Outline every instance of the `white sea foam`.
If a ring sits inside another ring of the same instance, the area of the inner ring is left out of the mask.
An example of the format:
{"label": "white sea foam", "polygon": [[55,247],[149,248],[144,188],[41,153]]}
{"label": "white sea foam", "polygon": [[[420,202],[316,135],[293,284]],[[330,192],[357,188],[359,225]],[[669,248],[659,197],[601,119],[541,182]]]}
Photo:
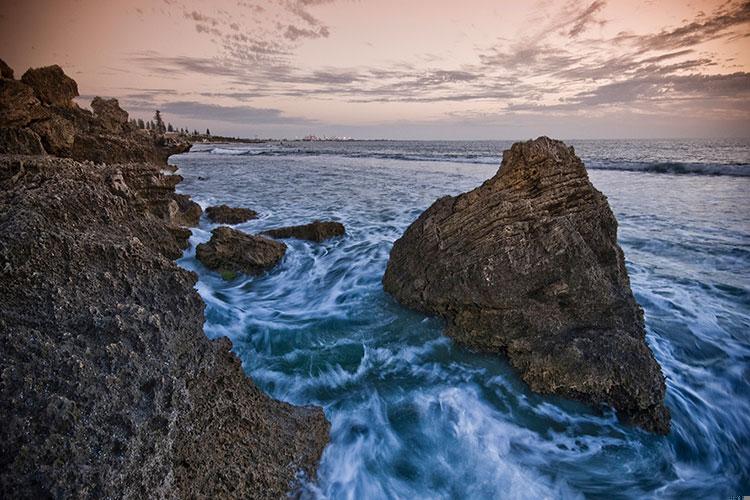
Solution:
{"label": "white sea foam", "polygon": [[[287,146],[272,145],[263,155],[193,153],[173,158],[186,180],[179,186],[204,205],[222,203],[256,209],[262,217],[236,227],[247,232],[319,219],[341,220],[347,227],[347,236],[318,244],[290,239],[284,261],[266,275],[225,281],[194,260],[194,246],[209,239],[213,224],[203,218],[180,264],[200,275],[196,288],[206,302],[206,334],[231,338],[244,367],[258,385],[273,396],[297,404],[321,404],[332,424],[331,441],[323,456],[316,484],[307,484],[303,495],[315,498],[445,498],[710,497],[729,496],[750,486],[746,444],[750,439],[750,396],[747,384],[750,362],[750,180],[744,178],[652,175],[591,169],[591,181],[607,195],[620,223],[620,236],[636,298],[644,306],[648,341],[667,378],[667,403],[673,414],[673,432],[665,439],[622,425],[611,410],[602,412],[570,401],[533,394],[501,358],[467,352],[442,335],[443,322],[402,308],[383,292],[381,282],[392,241],[437,197],[470,189],[495,173],[498,166],[384,159],[362,152],[356,155],[285,153]],[[633,156],[627,144],[607,144],[612,152]],[[603,159],[608,152],[587,150],[589,157]],[[443,144],[417,146],[442,151]],[[408,151],[390,151],[391,156],[412,154]],[[670,152],[660,151],[659,158],[670,159]]]}

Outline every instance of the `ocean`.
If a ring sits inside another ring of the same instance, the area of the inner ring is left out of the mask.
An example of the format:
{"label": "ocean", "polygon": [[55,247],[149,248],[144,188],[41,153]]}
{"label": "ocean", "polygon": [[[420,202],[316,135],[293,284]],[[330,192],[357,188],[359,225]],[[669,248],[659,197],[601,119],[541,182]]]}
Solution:
{"label": "ocean", "polygon": [[269,395],[294,404],[322,406],[332,425],[330,442],[323,455],[316,482],[306,482],[303,498],[637,498],[650,497],[725,498],[750,491],[750,140],[607,141],[569,141],[588,168],[592,183],[607,196],[619,223],[619,236],[635,295],[645,312],[647,340],[667,379],[666,403],[672,414],[672,432],[664,438],[621,424],[611,411],[600,412],[572,401],[533,394],[501,357],[471,353],[444,336],[442,321],[401,307],[383,291],[381,280],[393,241],[438,197],[468,191],[496,173],[507,141],[431,141],[274,142],[255,144],[198,144],[188,153],[170,158],[185,180],[177,187],[204,207],[223,203],[255,209],[261,217],[235,227],[248,233],[325,218],[345,223],[347,236],[319,244],[290,239],[284,261],[265,275],[225,281],[195,260],[194,246],[209,239],[212,225],[204,216],[179,264],[199,274],[197,289],[206,303],[206,335],[230,337],[246,372]]}

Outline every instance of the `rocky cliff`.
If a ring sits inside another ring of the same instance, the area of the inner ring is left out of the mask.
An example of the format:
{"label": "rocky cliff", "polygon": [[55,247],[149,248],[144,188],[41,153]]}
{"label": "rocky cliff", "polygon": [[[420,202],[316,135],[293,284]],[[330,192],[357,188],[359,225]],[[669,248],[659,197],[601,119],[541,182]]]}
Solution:
{"label": "rocky cliff", "polygon": [[582,161],[564,143],[545,138],[514,144],[504,155],[499,172],[480,187],[456,197],[442,197],[423,213],[394,244],[383,281],[385,289],[405,305],[447,319],[447,334],[466,345],[479,350],[507,355],[508,359],[534,391],[571,397],[588,403],[612,405],[623,420],[661,434],[669,431],[669,413],[664,405],[665,385],[661,369],[646,344],[642,312],[631,292],[623,254],[617,242],[617,223],[605,197],[591,185]]}
{"label": "rocky cliff", "polygon": [[[18,80],[13,80],[13,72],[10,68],[0,71],[0,153],[13,154],[45,154],[104,163],[131,162],[145,162],[163,164],[168,156],[186,151],[190,148],[190,144],[162,135],[132,128],[128,121],[128,113],[120,108],[117,100],[97,97],[91,103],[93,112],[79,107],[73,100],[78,94],[77,83],[65,74],[58,65],[30,69]],[[0,68],[8,66],[1,61]]]}
{"label": "rocky cliff", "polygon": [[[73,120],[73,145],[63,153],[93,160],[83,161],[46,155],[27,156],[0,154],[0,350],[0,382],[0,498],[185,498],[230,497],[279,498],[294,490],[301,476],[313,477],[330,429],[321,408],[294,406],[270,399],[246,377],[227,339],[209,340],[203,332],[203,304],[194,288],[196,276],[172,262],[181,255],[191,232],[180,225],[198,222],[192,201],[173,194],[180,176],[166,176],[159,172],[167,150],[141,137],[139,158],[149,163],[99,163],[112,141],[139,142],[124,127],[123,117],[110,100],[92,104],[99,118],[48,94],[59,87],[46,81],[61,77],[56,70],[43,78],[38,75],[26,79],[49,89],[38,94],[27,84],[3,78],[3,100],[10,88],[16,104],[2,108],[5,127],[0,138],[0,149],[19,148],[18,137],[29,138],[31,145],[45,141],[36,129],[58,118],[87,116],[96,129],[82,129]],[[76,92],[73,84],[63,82],[60,87],[68,97]],[[101,119],[102,113],[113,115],[108,123]]]}

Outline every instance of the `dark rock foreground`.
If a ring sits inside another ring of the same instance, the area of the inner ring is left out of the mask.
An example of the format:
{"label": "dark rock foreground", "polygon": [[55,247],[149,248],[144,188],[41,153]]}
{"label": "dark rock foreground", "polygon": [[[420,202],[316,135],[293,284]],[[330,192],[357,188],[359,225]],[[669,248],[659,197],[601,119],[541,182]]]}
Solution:
{"label": "dark rock foreground", "polygon": [[[314,478],[317,464],[328,440],[329,424],[320,408],[294,406],[269,398],[245,375],[228,339],[208,340],[203,331],[204,305],[194,288],[197,276],[173,263],[187,246],[191,231],[181,226],[196,224],[202,211],[188,196],[173,193],[182,177],[160,173],[169,153],[189,149],[189,144],[174,144],[157,135],[131,130],[116,100],[94,99],[93,114],[70,101],[78,86],[54,66],[25,73],[24,83],[12,79],[12,70],[0,63],[0,257],[0,498],[280,498],[295,490],[302,476]],[[1,154],[20,150],[37,156]]]}
{"label": "dark rock foreground", "polygon": [[227,278],[233,278],[236,273],[244,273],[250,275],[257,275],[276,265],[283,257],[287,248],[285,244],[260,236],[250,235],[225,226],[214,228],[209,242],[199,244],[196,248],[196,256],[207,268],[217,271]]}
{"label": "dark rock foreground", "polygon": [[591,185],[582,161],[564,143],[543,137],[514,145],[504,153],[499,173],[474,190],[455,197],[442,197],[426,210],[393,246],[383,282],[385,289],[406,306],[444,317],[448,322],[446,333],[463,344],[482,351],[505,354],[534,392],[556,394],[594,404],[613,405],[622,420],[663,435],[670,430],[669,410],[664,406],[665,384],[661,369],[646,343],[642,312],[632,294],[622,252],[617,242],[617,222],[604,196]]}
{"label": "dark rock foreground", "polygon": [[208,207],[206,210],[206,214],[211,221],[223,224],[239,224],[257,218],[258,214],[253,210],[247,208],[235,207],[230,207],[224,204],[222,205]]}
{"label": "dark rock foreground", "polygon": [[345,235],[345,226],[339,222],[329,221],[322,221],[316,220],[311,223],[303,225],[285,227],[263,231],[261,234],[270,236],[274,238],[293,238],[321,242],[327,239]]}
{"label": "dark rock foreground", "polygon": [[136,185],[128,186],[120,172],[138,168],[134,165],[97,166],[65,159],[0,156],[0,346],[3,362],[0,384],[0,489],[4,498],[39,497],[253,497],[280,498],[293,487],[299,469],[311,477],[328,438],[328,424],[320,408],[296,407],[270,399],[246,377],[227,339],[209,340],[203,332],[203,304],[193,287],[197,277],[173,263],[185,242],[170,224],[149,212],[149,203],[139,197]]}

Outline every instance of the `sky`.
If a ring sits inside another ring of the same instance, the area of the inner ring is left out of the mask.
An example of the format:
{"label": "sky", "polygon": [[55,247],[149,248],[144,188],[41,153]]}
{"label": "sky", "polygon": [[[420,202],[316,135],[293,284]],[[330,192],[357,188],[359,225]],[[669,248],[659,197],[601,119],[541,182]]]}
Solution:
{"label": "sky", "polygon": [[0,0],[0,56],[20,75],[28,68],[58,63],[78,84],[83,107],[96,95],[116,97],[132,117],[150,118],[157,108],[170,123],[232,136],[290,138],[311,134],[394,139],[520,139],[545,135],[563,139],[704,137],[750,137],[750,1],[596,0],[591,1],[387,0]]}

